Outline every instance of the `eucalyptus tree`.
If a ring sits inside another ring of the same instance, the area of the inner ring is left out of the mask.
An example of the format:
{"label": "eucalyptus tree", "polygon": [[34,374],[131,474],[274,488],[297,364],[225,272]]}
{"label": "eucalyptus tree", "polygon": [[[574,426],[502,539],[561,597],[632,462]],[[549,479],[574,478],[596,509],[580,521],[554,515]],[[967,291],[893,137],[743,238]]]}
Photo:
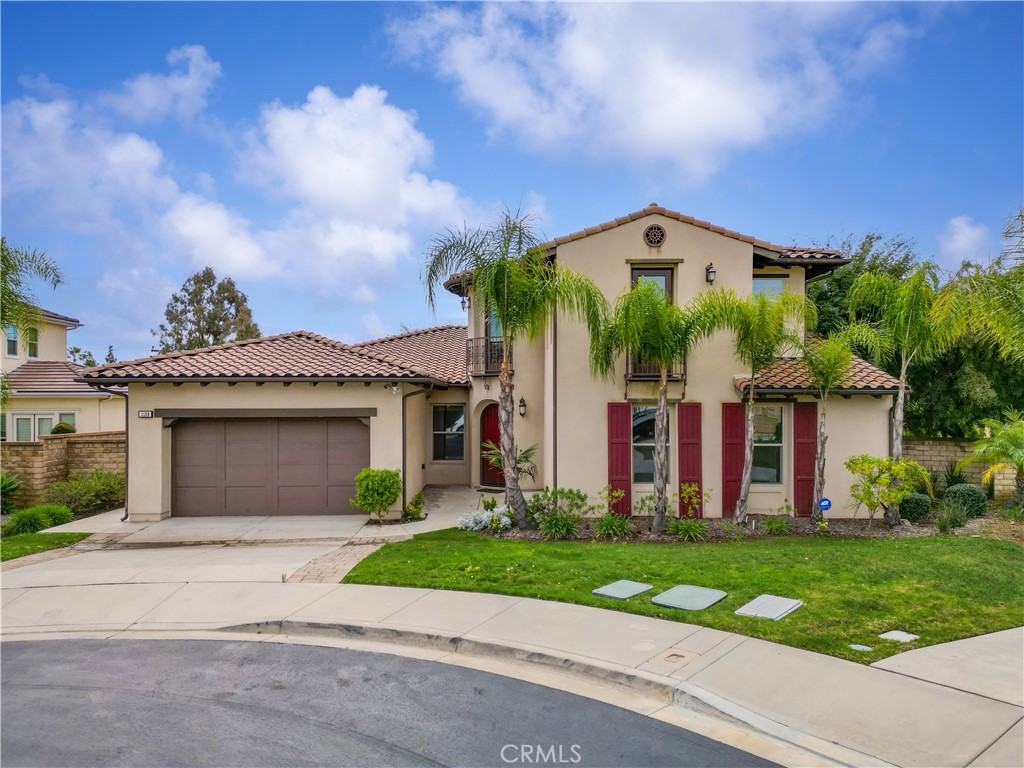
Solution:
{"label": "eucalyptus tree", "polygon": [[[13,325],[24,339],[43,321],[30,285],[32,281],[39,281],[55,289],[62,281],[62,273],[57,263],[39,251],[9,246],[5,237],[0,236],[0,327],[5,329]],[[6,375],[0,376],[0,407],[6,407],[10,391]]]}
{"label": "eucalyptus tree", "polygon": [[667,399],[668,373],[677,362],[683,361],[705,331],[692,313],[673,304],[663,289],[652,281],[641,279],[637,284],[626,289],[617,299],[606,323],[598,332],[591,335],[590,358],[592,371],[595,375],[609,377],[614,375],[618,361],[624,353],[632,360],[659,368],[659,380],[654,437],[654,509],[653,532],[662,533],[666,528],[667,501],[669,409]]}
{"label": "eucalyptus tree", "polygon": [[[819,400],[814,480],[814,501],[824,498],[827,433],[827,410],[829,398],[836,390],[848,384],[853,361],[853,345],[866,349],[871,357],[878,357],[887,352],[887,338],[865,323],[852,323],[839,332],[825,339],[809,336],[800,346],[810,383]],[[815,502],[812,509],[811,521],[818,522],[823,518],[823,512]]]}
{"label": "eucalyptus tree", "polygon": [[964,331],[968,317],[959,301],[936,305],[940,293],[938,273],[934,264],[925,262],[900,280],[883,273],[871,272],[861,275],[851,288],[849,296],[851,318],[857,311],[870,310],[877,319],[879,329],[887,338],[887,343],[899,366],[899,382],[891,426],[892,457],[901,459],[908,369],[912,362],[927,362],[951,347]]}
{"label": "eucalyptus tree", "polygon": [[750,375],[745,402],[745,425],[744,456],[740,493],[735,510],[736,523],[746,522],[748,511],[748,498],[752,476],[754,428],[754,399],[758,373],[771,365],[786,352],[799,349],[803,336],[801,327],[813,327],[816,320],[815,305],[803,295],[787,291],[777,294],[760,293],[741,297],[731,290],[716,290],[701,294],[693,304],[694,317],[701,333],[710,333],[722,328],[733,332],[734,352]]}
{"label": "eucalyptus tree", "polygon": [[429,306],[435,309],[438,290],[452,275],[462,275],[463,284],[473,290],[475,305],[493,316],[502,339],[502,358],[499,376],[499,407],[500,441],[507,502],[521,528],[529,525],[526,503],[519,482],[518,453],[514,438],[514,387],[509,355],[513,343],[521,339],[533,340],[543,334],[554,314],[561,312],[584,323],[592,335],[600,329],[607,311],[605,299],[591,279],[563,267],[548,256],[537,235],[531,216],[506,209],[494,225],[475,229],[445,230],[434,237],[426,255],[424,278]]}

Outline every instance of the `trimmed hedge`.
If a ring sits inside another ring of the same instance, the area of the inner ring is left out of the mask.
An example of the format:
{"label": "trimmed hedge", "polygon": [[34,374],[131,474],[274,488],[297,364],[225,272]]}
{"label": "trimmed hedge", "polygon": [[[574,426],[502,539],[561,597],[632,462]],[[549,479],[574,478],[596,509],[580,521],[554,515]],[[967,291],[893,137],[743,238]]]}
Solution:
{"label": "trimmed hedge", "polygon": [[945,490],[944,500],[951,500],[964,506],[969,517],[980,517],[985,513],[987,498],[984,490],[978,486],[971,484],[964,483],[951,486]]}
{"label": "trimmed hedge", "polygon": [[931,500],[928,495],[921,493],[912,493],[900,503],[899,507],[900,517],[911,522],[918,522],[930,514],[931,510]]}
{"label": "trimmed hedge", "polygon": [[356,497],[352,502],[355,507],[371,515],[376,515],[382,521],[384,515],[398,499],[402,490],[401,474],[399,470],[395,470],[365,468],[355,477]]}
{"label": "trimmed hedge", "polygon": [[75,474],[70,480],[52,483],[43,495],[47,502],[67,506],[76,516],[115,509],[123,505],[125,500],[125,474],[110,472],[100,469],[96,469],[91,472]]}

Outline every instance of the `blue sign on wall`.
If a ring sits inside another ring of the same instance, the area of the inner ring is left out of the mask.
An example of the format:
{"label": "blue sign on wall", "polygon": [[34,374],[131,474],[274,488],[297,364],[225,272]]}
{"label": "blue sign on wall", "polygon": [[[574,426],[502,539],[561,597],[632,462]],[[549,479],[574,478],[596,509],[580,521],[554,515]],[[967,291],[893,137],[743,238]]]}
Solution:
{"label": "blue sign on wall", "polygon": [[818,501],[818,506],[820,510],[824,511],[828,511],[832,506],[832,502],[827,498],[823,498]]}

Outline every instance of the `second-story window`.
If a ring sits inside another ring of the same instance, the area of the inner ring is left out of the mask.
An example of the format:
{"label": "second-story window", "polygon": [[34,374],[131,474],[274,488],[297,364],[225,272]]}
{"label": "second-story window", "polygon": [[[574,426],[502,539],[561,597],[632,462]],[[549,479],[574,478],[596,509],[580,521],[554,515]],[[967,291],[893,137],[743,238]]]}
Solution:
{"label": "second-story window", "polygon": [[12,356],[17,356],[18,352],[18,332],[16,326],[10,323],[6,328],[6,354]]}
{"label": "second-story window", "polygon": [[26,338],[27,356],[31,358],[38,358],[39,354],[38,329],[34,328],[29,328],[26,334]]}
{"label": "second-story window", "polygon": [[632,271],[632,285],[636,285],[640,280],[644,280],[652,282],[659,286],[665,293],[668,297],[669,301],[673,301],[673,269],[669,268],[634,268]]}
{"label": "second-story window", "polygon": [[495,310],[492,308],[487,311],[485,318],[485,335],[489,338],[494,338],[501,339],[503,335],[503,327],[499,318]]}

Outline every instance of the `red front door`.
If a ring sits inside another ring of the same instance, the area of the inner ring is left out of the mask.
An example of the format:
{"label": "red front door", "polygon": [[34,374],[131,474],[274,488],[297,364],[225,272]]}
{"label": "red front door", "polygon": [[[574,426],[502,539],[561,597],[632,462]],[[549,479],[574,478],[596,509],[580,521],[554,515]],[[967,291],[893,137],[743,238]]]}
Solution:
{"label": "red front door", "polygon": [[481,415],[481,455],[480,459],[481,467],[481,485],[504,487],[503,473],[500,469],[493,467],[484,455],[485,447],[488,442],[498,445],[500,444],[500,426],[498,404],[491,404],[486,407]]}

